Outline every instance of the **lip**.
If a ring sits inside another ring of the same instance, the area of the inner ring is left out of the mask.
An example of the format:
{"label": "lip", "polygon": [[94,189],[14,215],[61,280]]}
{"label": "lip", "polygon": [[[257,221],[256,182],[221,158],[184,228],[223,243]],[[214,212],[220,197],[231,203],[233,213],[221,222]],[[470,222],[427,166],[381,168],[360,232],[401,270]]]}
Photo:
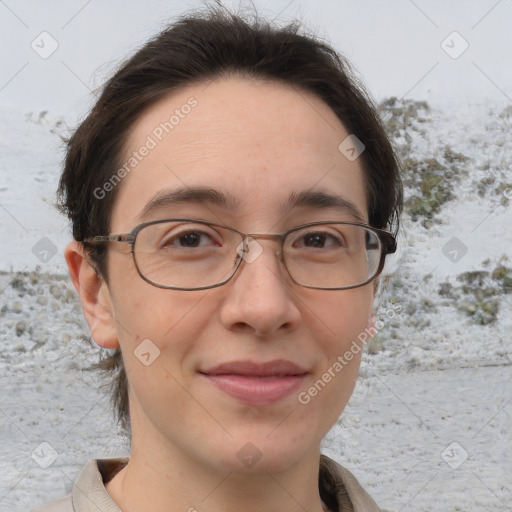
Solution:
{"label": "lip", "polygon": [[238,400],[255,405],[271,404],[283,399],[298,389],[308,372],[296,364],[286,360],[281,359],[262,363],[258,363],[251,361],[235,361],[221,364],[215,367],[199,372],[220,390]]}

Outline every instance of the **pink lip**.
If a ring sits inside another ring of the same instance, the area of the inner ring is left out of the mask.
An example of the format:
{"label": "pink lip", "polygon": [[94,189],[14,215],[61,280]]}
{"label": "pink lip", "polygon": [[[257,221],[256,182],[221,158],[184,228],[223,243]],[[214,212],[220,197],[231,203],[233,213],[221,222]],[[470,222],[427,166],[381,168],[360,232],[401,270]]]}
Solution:
{"label": "pink lip", "polygon": [[222,391],[235,398],[250,404],[257,405],[269,404],[285,398],[299,387],[308,372],[294,363],[284,360],[275,360],[264,363],[257,363],[249,361],[235,361],[223,364],[201,372],[209,381]]}

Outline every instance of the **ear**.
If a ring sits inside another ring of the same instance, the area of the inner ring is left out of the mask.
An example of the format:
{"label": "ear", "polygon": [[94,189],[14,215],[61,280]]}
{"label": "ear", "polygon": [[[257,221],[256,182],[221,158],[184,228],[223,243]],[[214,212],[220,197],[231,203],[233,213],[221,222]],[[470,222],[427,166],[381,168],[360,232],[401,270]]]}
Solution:
{"label": "ear", "polygon": [[92,265],[86,251],[81,243],[73,241],[66,246],[64,253],[72,281],[80,297],[85,318],[89,327],[92,339],[100,346],[111,349],[119,347],[115,320],[108,287],[103,278],[96,271]]}
{"label": "ear", "polygon": [[372,306],[372,309],[369,314],[366,326],[365,331],[368,335],[370,339],[371,338],[377,333],[376,324],[376,318],[375,311]]}

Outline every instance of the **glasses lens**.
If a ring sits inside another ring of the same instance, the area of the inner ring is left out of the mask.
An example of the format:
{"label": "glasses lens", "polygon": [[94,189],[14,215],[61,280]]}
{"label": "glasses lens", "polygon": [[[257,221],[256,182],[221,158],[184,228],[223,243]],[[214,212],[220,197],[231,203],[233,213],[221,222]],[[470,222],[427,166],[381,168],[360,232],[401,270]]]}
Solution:
{"label": "glasses lens", "polygon": [[238,261],[237,248],[241,244],[243,239],[238,233],[227,228],[199,222],[185,221],[168,221],[146,226],[138,232],[134,248],[135,263],[145,279],[158,286],[186,289],[197,289],[219,284],[230,278],[235,270]]}
{"label": "glasses lens", "polygon": [[373,278],[378,271],[381,255],[381,241],[375,232],[362,226],[334,223],[309,226],[298,229],[290,233],[285,240],[284,249],[285,263],[292,278],[299,284],[306,286],[328,289],[357,286],[366,282]]}
{"label": "glasses lens", "polygon": [[[157,286],[188,290],[205,288],[222,284],[233,275],[245,250],[242,235],[231,229],[203,222],[174,220],[156,223],[144,227],[138,232],[134,248],[135,261],[141,275],[148,281]],[[285,264],[291,276],[298,284],[316,288],[332,289],[358,286],[371,280],[378,272],[382,249],[380,239],[375,232],[362,226],[339,223],[331,223],[298,228],[289,233],[284,241],[283,250]]]}

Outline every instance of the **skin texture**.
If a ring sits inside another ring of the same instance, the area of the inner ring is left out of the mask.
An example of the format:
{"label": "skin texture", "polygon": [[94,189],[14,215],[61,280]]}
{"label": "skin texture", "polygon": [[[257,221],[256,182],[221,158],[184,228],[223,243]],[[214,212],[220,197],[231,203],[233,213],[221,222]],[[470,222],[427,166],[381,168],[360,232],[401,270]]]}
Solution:
{"label": "skin texture", "polygon": [[[232,280],[219,288],[197,291],[180,291],[155,288],[140,278],[125,244],[112,244],[109,249],[109,286],[91,270],[79,243],[71,242],[65,251],[70,273],[80,295],[93,340],[103,347],[121,347],[128,375],[132,432],[131,462],[107,485],[107,491],[124,511],[196,510],[221,511],[321,511],[317,474],[320,441],[341,414],[353,390],[360,363],[360,352],[307,404],[300,403],[296,397],[318,380],[371,322],[374,284],[350,290],[330,291],[309,289],[293,284],[275,253],[279,247],[274,240],[258,240],[264,252],[251,263],[244,263]],[[349,134],[328,106],[315,96],[282,84],[233,77],[186,87],[169,95],[145,111],[132,129],[126,148],[126,158],[143,144],[154,129],[193,96],[198,103],[123,180],[113,209],[111,233],[126,233],[143,221],[176,216],[200,217],[232,226],[245,233],[281,233],[297,225],[313,221],[358,219],[332,208],[305,207],[284,209],[289,193],[316,190],[350,199],[364,220],[368,219],[362,168],[359,160],[348,161],[337,148]],[[276,359],[288,359],[309,371],[300,389],[280,401],[266,405],[250,405],[221,392],[198,371],[232,360],[270,361]],[[204,185],[232,195],[240,203],[235,210],[212,204],[191,202],[161,207],[140,220],[138,216],[147,202],[161,190]],[[138,345],[148,338],[160,349],[160,356],[148,367],[133,355]],[[261,458],[251,467],[244,466],[236,454],[248,443]]]}

